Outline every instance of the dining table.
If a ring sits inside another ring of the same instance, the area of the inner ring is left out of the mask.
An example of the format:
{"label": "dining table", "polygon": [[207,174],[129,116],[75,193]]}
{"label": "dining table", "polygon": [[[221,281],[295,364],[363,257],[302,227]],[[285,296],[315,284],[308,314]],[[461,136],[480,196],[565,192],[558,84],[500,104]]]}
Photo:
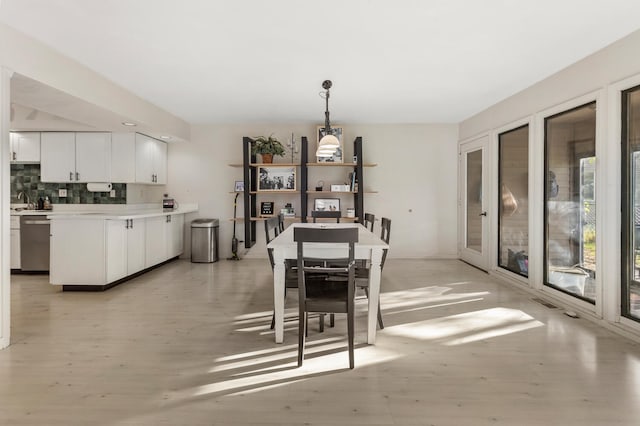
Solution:
{"label": "dining table", "polygon": [[[355,259],[369,261],[369,284],[367,330],[367,344],[374,344],[376,339],[378,303],[380,291],[381,263],[384,250],[389,247],[381,238],[359,223],[294,223],[289,226],[268,244],[267,248],[273,250],[274,264],[273,282],[274,288],[275,343],[283,343],[284,339],[285,278],[287,260],[297,260],[297,244],[294,240],[294,229],[298,227],[329,228],[358,228],[358,241],[355,245]],[[344,252],[344,244],[336,243],[305,243],[305,255],[320,258],[337,258]]]}

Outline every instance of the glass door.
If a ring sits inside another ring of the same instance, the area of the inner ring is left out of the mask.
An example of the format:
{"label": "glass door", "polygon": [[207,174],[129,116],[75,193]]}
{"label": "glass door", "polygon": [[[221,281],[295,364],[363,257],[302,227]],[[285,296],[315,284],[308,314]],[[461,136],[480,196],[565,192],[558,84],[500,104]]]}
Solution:
{"label": "glass door", "polygon": [[460,190],[461,226],[462,232],[460,244],[460,255],[461,259],[483,270],[488,270],[488,252],[487,248],[488,238],[488,216],[486,200],[488,200],[488,168],[486,162],[486,155],[488,143],[488,136],[460,145],[460,152],[461,192]]}
{"label": "glass door", "polygon": [[640,322],[640,86],[622,92],[622,198],[622,275],[621,312],[623,316]]}
{"label": "glass door", "polygon": [[596,291],[596,197],[595,188],[596,176],[595,172],[596,126],[596,102],[591,103],[545,118],[545,264],[544,285],[591,303],[595,305]]}

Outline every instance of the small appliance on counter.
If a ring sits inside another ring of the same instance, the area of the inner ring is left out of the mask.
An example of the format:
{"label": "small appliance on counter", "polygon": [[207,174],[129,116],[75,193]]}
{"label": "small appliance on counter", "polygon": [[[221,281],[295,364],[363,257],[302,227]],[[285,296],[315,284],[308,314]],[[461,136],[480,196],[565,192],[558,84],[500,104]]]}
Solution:
{"label": "small appliance on counter", "polygon": [[165,198],[169,195],[165,193],[165,197],[162,202],[163,210],[168,211],[174,210],[178,208],[178,203],[172,198]]}

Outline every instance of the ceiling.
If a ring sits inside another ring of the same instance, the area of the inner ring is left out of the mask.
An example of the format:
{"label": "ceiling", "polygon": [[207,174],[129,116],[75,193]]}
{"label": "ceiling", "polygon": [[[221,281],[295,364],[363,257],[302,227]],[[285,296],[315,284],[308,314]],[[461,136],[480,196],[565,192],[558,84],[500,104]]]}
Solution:
{"label": "ceiling", "polygon": [[323,121],[324,101],[318,95],[323,79],[333,80],[330,103],[332,123],[457,123],[640,28],[640,2],[628,0],[548,0],[526,1],[492,0],[306,0],[0,0],[0,21],[46,44],[85,65],[146,100],[191,123],[310,123]]}

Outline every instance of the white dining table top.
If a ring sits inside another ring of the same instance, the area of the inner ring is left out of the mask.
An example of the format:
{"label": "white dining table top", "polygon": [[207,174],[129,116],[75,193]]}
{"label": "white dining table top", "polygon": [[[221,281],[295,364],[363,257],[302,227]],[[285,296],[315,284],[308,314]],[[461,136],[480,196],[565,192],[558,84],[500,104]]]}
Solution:
{"label": "white dining table top", "polygon": [[268,248],[276,250],[281,249],[290,249],[296,246],[293,236],[293,229],[298,227],[321,228],[352,228],[357,227],[359,231],[358,236],[357,248],[362,249],[388,249],[389,247],[379,236],[371,232],[361,224],[355,223],[293,223],[267,245]]}

